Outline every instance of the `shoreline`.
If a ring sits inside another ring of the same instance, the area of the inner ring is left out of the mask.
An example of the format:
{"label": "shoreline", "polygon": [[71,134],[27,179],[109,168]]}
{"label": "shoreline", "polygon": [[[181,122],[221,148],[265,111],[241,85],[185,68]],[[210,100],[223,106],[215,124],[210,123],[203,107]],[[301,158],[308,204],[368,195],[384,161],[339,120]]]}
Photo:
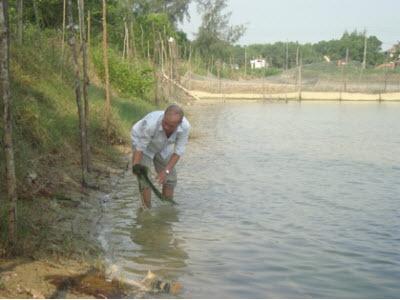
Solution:
{"label": "shoreline", "polygon": [[191,90],[190,93],[200,99],[199,102],[203,102],[203,100],[224,101],[238,101],[242,100],[247,101],[264,101],[273,100],[296,101],[350,101],[357,102],[372,101],[379,102],[383,101],[388,102],[400,102],[400,92],[394,93],[386,93],[372,94],[360,93],[338,92],[294,92],[265,94],[253,93],[213,93],[196,90]]}
{"label": "shoreline", "polygon": [[98,238],[98,223],[103,215],[103,205],[113,187],[113,181],[126,171],[126,161],[125,156],[130,147],[116,146],[121,156],[114,161],[98,156],[93,158],[90,182],[93,188],[82,189],[79,182],[80,169],[75,166],[70,166],[64,170],[62,180],[65,184],[65,189],[58,190],[53,194],[46,196],[34,196],[30,202],[35,202],[31,222],[35,232],[31,238],[27,238],[32,244],[19,255],[12,257],[0,257],[0,298],[120,298],[126,295],[126,286],[117,279],[109,280],[107,276],[108,271],[104,258],[104,253]]}

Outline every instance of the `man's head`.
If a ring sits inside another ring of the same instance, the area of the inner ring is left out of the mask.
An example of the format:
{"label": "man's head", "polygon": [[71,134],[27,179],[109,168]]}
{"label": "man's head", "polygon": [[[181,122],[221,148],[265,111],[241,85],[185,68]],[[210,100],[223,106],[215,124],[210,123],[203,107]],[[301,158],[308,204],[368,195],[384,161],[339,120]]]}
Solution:
{"label": "man's head", "polygon": [[171,104],[173,105],[168,106],[166,110],[165,111],[164,116],[162,121],[162,125],[163,129],[167,135],[169,135],[173,133],[182,121],[183,119],[184,114],[182,109],[177,105],[175,104]]}

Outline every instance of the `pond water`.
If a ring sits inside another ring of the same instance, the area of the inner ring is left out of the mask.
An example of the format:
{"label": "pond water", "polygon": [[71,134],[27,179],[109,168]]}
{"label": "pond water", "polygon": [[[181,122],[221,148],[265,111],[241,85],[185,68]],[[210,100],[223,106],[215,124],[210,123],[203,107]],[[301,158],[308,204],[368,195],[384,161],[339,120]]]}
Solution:
{"label": "pond water", "polygon": [[192,136],[184,156],[178,165],[179,180],[176,192],[176,200],[180,204],[174,207],[162,204],[153,196],[154,207],[149,211],[141,212],[136,180],[129,172],[115,182],[115,189],[105,204],[100,237],[110,263],[119,266],[124,278],[141,279],[149,269],[167,280],[178,280],[185,287],[179,297],[189,298],[399,298],[400,288],[400,103],[288,102],[242,103],[197,104],[186,109],[192,126]]}

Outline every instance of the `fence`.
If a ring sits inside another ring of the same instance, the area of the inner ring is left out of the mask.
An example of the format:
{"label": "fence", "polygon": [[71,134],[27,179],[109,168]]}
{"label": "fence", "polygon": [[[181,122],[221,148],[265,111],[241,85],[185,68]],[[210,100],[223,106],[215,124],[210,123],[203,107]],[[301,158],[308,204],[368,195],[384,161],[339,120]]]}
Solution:
{"label": "fence", "polygon": [[204,76],[186,74],[182,79],[182,83],[189,89],[223,94],[238,93],[266,94],[275,93],[285,93],[302,91],[323,92],[337,92],[360,93],[376,94],[400,92],[400,68],[394,69],[384,68],[362,69],[361,64],[351,64],[338,66],[332,63],[320,63],[295,68],[285,71],[278,75],[261,78],[253,78],[249,80],[231,80],[217,77],[211,74]]}

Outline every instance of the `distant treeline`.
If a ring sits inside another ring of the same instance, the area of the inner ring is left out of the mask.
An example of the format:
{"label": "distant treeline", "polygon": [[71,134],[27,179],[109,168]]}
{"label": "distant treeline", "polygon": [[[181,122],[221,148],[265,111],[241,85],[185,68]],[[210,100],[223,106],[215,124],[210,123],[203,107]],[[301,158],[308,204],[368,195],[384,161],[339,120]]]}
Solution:
{"label": "distant treeline", "polygon": [[[234,44],[245,34],[246,28],[242,25],[229,26],[230,13],[226,13],[227,0],[122,0],[118,1],[107,1],[109,34],[110,47],[122,51],[124,55],[139,58],[160,56],[160,41],[164,40],[164,48],[168,51],[168,39],[173,36],[179,50],[179,56],[184,60],[197,60],[198,67],[210,69],[218,62],[243,68],[246,60],[248,66],[250,59],[262,57],[266,59],[270,67],[283,69],[295,67],[301,58],[303,64],[315,63],[323,61],[325,56],[334,61],[341,60],[363,62],[365,49],[366,66],[375,66],[389,60],[388,54],[382,51],[382,42],[375,36],[369,36],[364,32],[345,32],[340,39],[301,44],[293,41],[258,44],[243,46]],[[18,6],[21,1],[23,5],[22,24],[34,24],[44,29],[48,28],[61,29],[63,21],[63,0],[10,0],[10,24],[18,27]],[[101,0],[85,0],[85,7],[90,25],[92,43],[101,42],[102,22]],[[190,20],[189,7],[190,2],[195,2],[202,17],[202,22],[193,41],[189,41],[186,34],[179,29],[179,23],[186,18]],[[14,32],[19,31],[14,27]]]}
{"label": "distant treeline", "polygon": [[247,51],[247,57],[251,59],[261,57],[266,59],[270,66],[278,68],[291,68],[296,66],[301,58],[303,64],[317,63],[325,60],[324,56],[332,61],[342,60],[345,61],[356,61],[362,63],[364,58],[364,46],[366,50],[366,66],[372,66],[379,65],[389,59],[388,53],[382,52],[382,42],[375,36],[366,36],[364,32],[353,31],[352,33],[345,32],[340,39],[334,39],[326,41],[320,41],[317,43],[310,43],[302,44],[295,42],[279,42],[264,44],[252,44],[246,47],[242,46],[232,46],[231,55],[236,58],[235,61],[240,64],[244,64],[245,51]]}

